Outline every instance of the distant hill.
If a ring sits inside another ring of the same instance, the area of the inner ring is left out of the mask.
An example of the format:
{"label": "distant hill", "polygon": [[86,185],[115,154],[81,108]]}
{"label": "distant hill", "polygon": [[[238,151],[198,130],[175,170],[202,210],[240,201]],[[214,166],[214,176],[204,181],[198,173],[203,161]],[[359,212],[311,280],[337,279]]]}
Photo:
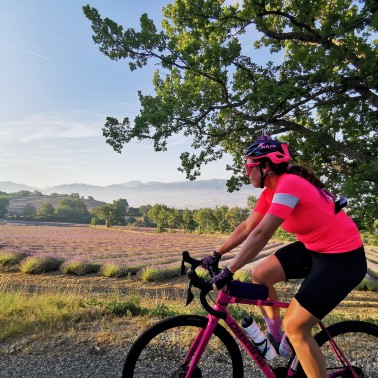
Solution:
{"label": "distant hill", "polygon": [[[33,206],[37,209],[41,206],[42,203],[48,203],[53,205],[55,209],[63,198],[68,198],[64,195],[51,196],[47,195],[43,195],[41,196],[33,196],[29,197],[15,198],[11,199],[8,208],[8,214],[11,216],[19,216],[23,213],[25,205],[29,204]],[[81,198],[81,200],[86,206],[88,210],[101,206],[106,202],[94,200],[96,199]],[[27,190],[26,188],[22,190]]]}
{"label": "distant hill", "polygon": [[149,204],[152,205],[158,203],[181,209],[187,208],[192,209],[207,207],[213,208],[221,205],[246,207],[247,203],[247,199],[249,195],[259,196],[260,190],[254,188],[250,185],[245,185],[238,192],[228,193],[226,187],[226,180],[216,179],[211,180],[204,180],[173,182],[172,183],[152,182],[143,183],[138,181],[132,181],[127,183],[107,186],[96,186],[84,184],[72,184],[62,185],[46,188],[37,188],[21,184],[17,184],[12,182],[0,182],[0,191],[8,193],[13,193],[22,190],[27,190],[33,192],[37,190],[46,195],[53,193],[62,194],[66,194],[77,193],[81,196],[87,198],[89,195],[98,201],[103,201],[109,203],[120,198],[126,199],[131,207],[138,207]]}

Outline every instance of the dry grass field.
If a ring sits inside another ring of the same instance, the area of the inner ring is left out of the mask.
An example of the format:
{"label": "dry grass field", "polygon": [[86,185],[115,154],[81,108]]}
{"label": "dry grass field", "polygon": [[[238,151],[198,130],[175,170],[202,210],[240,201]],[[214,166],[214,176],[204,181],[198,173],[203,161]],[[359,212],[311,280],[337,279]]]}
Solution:
{"label": "dry grass field", "polygon": [[[164,267],[165,265],[180,264],[182,250],[189,250],[194,256],[201,257],[209,253],[226,238],[221,235],[205,235],[177,233],[156,234],[153,230],[131,230],[123,228],[114,228],[110,229],[76,225],[61,225],[2,223],[0,227],[0,251],[11,250],[38,256],[54,256],[64,259],[77,259],[100,263],[111,261],[126,264],[134,263]],[[62,292],[76,292],[89,297],[107,297],[111,293],[138,295],[143,300],[155,303],[167,303],[172,302],[177,308],[184,305],[186,285],[186,277],[174,277],[157,282],[142,282],[137,275],[115,278],[104,277],[100,272],[80,276],[65,274],[58,270],[42,274],[26,274],[16,270],[0,272],[0,290],[18,290],[23,293],[34,293],[54,291],[58,288]],[[354,290],[338,308],[331,313],[334,318],[351,318],[371,320],[378,323],[378,292]],[[278,288],[283,300],[291,300],[300,282],[281,283]],[[374,271],[378,253],[377,249],[368,247],[367,252],[371,259],[369,263]],[[261,254],[263,256],[274,252],[282,243],[272,241]]]}
{"label": "dry grass field", "polygon": [[[119,278],[104,277],[100,272],[83,275],[64,274],[61,269],[41,274],[25,274],[14,268],[0,270],[0,295],[2,299],[0,306],[0,375],[7,369],[25,377],[48,377],[53,376],[82,377],[84,366],[88,366],[87,376],[104,378],[118,376],[128,349],[137,336],[148,326],[159,319],[174,314],[192,313],[201,314],[202,309],[197,299],[190,306],[185,307],[187,280],[185,276],[177,276],[155,282],[143,282],[138,274]],[[150,230],[131,230],[123,228],[106,229],[75,225],[5,223],[0,223],[0,254],[5,251],[21,252],[30,256],[51,256],[67,260],[75,259],[103,264],[110,261],[126,265],[132,263],[164,267],[180,263],[182,250],[189,250],[194,256],[201,257],[209,253],[224,240],[225,236],[176,233],[157,234]],[[378,323],[378,292],[354,290],[324,321],[329,323],[344,319],[360,319]],[[300,280],[278,284],[277,288],[282,300],[289,301],[298,289]],[[378,259],[378,249],[368,247],[368,254],[373,272]],[[269,254],[281,246],[283,242],[271,242],[261,256]],[[258,308],[243,308],[235,309],[240,313],[247,311],[262,321]],[[49,371],[45,369],[46,363],[50,364]]]}

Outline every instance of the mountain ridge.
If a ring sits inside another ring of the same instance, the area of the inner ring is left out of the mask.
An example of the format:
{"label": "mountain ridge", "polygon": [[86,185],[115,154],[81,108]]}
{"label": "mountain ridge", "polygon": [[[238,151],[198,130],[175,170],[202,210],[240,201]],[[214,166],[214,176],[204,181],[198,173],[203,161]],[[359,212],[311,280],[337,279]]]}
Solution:
{"label": "mountain ridge", "polygon": [[9,181],[0,182],[0,191],[8,193],[14,193],[24,189],[32,192],[36,190],[46,195],[54,193],[61,194],[66,194],[77,193],[81,196],[88,197],[92,197],[97,200],[110,203],[115,200],[122,198],[126,199],[131,207],[139,207],[145,205],[153,205],[157,203],[164,204],[171,207],[194,209],[206,207],[214,208],[221,205],[246,207],[248,195],[258,196],[261,190],[253,188],[251,185],[245,185],[238,191],[231,193],[227,192],[226,180],[222,179],[212,179],[210,180],[182,181],[168,183],[160,182],[148,182],[132,181],[120,184],[113,184],[105,186],[98,186],[81,183],[65,184],[42,188],[35,187],[16,183]]}

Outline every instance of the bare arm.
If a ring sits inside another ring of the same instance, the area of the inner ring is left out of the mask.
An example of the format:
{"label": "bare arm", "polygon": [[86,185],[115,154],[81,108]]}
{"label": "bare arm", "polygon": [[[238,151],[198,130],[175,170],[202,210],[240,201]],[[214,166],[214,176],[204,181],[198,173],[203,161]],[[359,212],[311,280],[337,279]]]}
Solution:
{"label": "bare arm", "polygon": [[262,219],[263,215],[254,211],[252,211],[248,218],[238,225],[221,246],[216,251],[221,255],[222,255],[230,251],[234,248],[238,246],[245,241],[249,234],[255,229]]}
{"label": "bare arm", "polygon": [[245,240],[245,241],[241,248],[235,257],[234,257],[229,265],[230,269],[233,273],[251,261],[264,247],[270,239],[278,227],[283,223],[284,219],[270,214],[266,214],[258,225],[254,229]]}

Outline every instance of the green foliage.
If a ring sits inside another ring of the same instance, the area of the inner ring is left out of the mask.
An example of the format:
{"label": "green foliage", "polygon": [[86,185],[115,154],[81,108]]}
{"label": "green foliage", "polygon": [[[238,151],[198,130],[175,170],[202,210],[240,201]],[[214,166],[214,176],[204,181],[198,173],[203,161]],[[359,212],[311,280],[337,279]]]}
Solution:
{"label": "green foliage", "polygon": [[127,267],[114,263],[106,263],[101,266],[101,274],[106,277],[113,277],[118,278],[122,277],[127,276],[129,272],[127,268]]}
{"label": "green foliage", "polygon": [[19,264],[27,255],[23,253],[14,251],[1,250],[0,253],[0,267],[9,268],[11,268]]}
{"label": "green foliage", "polygon": [[36,212],[37,217],[44,218],[44,219],[53,218],[55,214],[55,210],[54,206],[51,203],[47,202],[42,202],[40,206],[38,208]]}
{"label": "green foliage", "polygon": [[92,273],[97,273],[100,268],[100,264],[95,264],[82,261],[73,260],[70,260],[66,261],[61,265],[60,270],[65,274],[70,274],[80,276]]}
{"label": "green foliage", "polygon": [[105,204],[94,209],[93,212],[99,219],[104,221],[107,227],[116,224],[121,224],[121,225],[125,224],[125,220],[126,212],[128,205],[127,200],[123,199],[119,199],[110,204]]}
{"label": "green foliage", "polygon": [[152,267],[147,267],[141,270],[140,277],[142,281],[151,282],[158,281],[162,279],[162,274],[160,270],[156,268]]}
{"label": "green foliage", "polygon": [[[133,139],[152,141],[156,151],[165,151],[173,134],[183,134],[188,137],[195,152],[183,151],[181,155],[181,169],[191,181],[199,176],[202,166],[229,154],[233,157],[233,164],[226,168],[233,173],[228,183],[229,190],[237,189],[244,182],[242,155],[249,143],[264,131],[289,141],[294,162],[316,168],[317,174],[325,179],[329,188],[336,194],[344,193],[351,199],[349,211],[360,227],[370,231],[378,211],[375,205],[377,194],[378,141],[377,136],[378,105],[377,46],[375,37],[378,26],[375,5],[370,1],[357,3],[350,0],[331,3],[325,0],[271,1],[245,1],[235,5],[213,0],[175,0],[163,8],[163,18],[160,31],[146,13],[141,16],[139,30],[124,28],[108,18],[102,18],[98,11],[88,5],[83,8],[85,16],[91,21],[94,42],[99,45],[101,52],[113,60],[127,59],[131,71],[142,68],[148,64],[161,65],[152,78],[155,89],[154,95],[139,94],[141,110],[132,123],[127,116],[123,121],[108,116],[103,131],[107,142],[118,152]],[[262,62],[257,59],[260,52],[271,55],[271,60]]]}
{"label": "green foliage", "polygon": [[250,315],[246,309],[246,306],[236,305],[235,306],[231,306],[228,308],[231,314],[235,319],[236,320],[240,322],[245,316]]}
{"label": "green foliage", "polygon": [[209,279],[210,277],[209,273],[208,273],[207,269],[204,268],[200,266],[196,268],[196,272],[198,276],[199,277],[205,279]]}
{"label": "green foliage", "polygon": [[120,316],[136,316],[141,315],[145,312],[140,305],[140,300],[136,298],[134,298],[128,301],[118,302],[120,301],[114,301],[107,303],[105,308],[107,312],[113,315]]}
{"label": "green foliage", "polygon": [[25,273],[32,274],[40,274],[45,273],[51,271],[58,270],[63,261],[64,260],[52,257],[30,256],[21,261],[20,266],[20,271]]}
{"label": "green foliage", "polygon": [[181,228],[185,231],[183,232],[193,231],[195,228],[195,223],[193,217],[193,213],[189,209],[185,208],[182,213],[182,226]]}
{"label": "green foliage", "polygon": [[167,306],[166,304],[162,303],[158,303],[156,306],[149,311],[149,315],[151,316],[164,318],[170,316],[177,315],[177,311],[175,310],[173,306]]}
{"label": "green foliage", "polygon": [[162,232],[165,228],[169,227],[170,222],[169,220],[170,216],[170,212],[167,206],[162,204],[155,204],[148,212],[148,217],[154,221],[157,227],[157,231],[158,233]]}
{"label": "green foliage", "polygon": [[29,203],[26,203],[23,208],[22,211],[22,216],[28,218],[32,218],[36,216],[37,212],[35,206]]}
{"label": "green foliage", "polygon": [[80,222],[83,221],[88,221],[90,215],[86,206],[81,200],[80,198],[72,197],[68,198],[65,198],[60,201],[57,206],[55,212],[58,217],[63,220],[68,221]]}
{"label": "green foliage", "polygon": [[289,233],[280,227],[275,231],[275,232],[272,238],[275,239],[284,241],[288,241],[293,242],[297,241],[295,235]]}
{"label": "green foliage", "polygon": [[231,231],[234,229],[243,221],[248,217],[250,212],[252,208],[246,208],[234,207],[229,209],[226,215],[226,218],[229,225],[229,231]]}
{"label": "green foliage", "polygon": [[194,212],[193,217],[197,225],[196,229],[201,233],[214,233],[216,229],[216,219],[214,213],[214,211],[210,208],[202,208]]}
{"label": "green foliage", "polygon": [[1,195],[0,198],[0,218],[4,218],[7,213],[7,209],[10,203],[8,196],[5,196]]}
{"label": "green foliage", "polygon": [[362,281],[356,288],[357,290],[372,291],[378,291],[378,280],[368,276],[366,276]]}
{"label": "green foliage", "polygon": [[376,246],[378,245],[378,231],[376,228],[375,232],[366,232],[362,233],[362,236],[366,244]]}
{"label": "green foliage", "polygon": [[236,280],[243,282],[251,282],[251,276],[250,272],[246,270],[241,269],[237,271],[236,271],[233,278]]}

